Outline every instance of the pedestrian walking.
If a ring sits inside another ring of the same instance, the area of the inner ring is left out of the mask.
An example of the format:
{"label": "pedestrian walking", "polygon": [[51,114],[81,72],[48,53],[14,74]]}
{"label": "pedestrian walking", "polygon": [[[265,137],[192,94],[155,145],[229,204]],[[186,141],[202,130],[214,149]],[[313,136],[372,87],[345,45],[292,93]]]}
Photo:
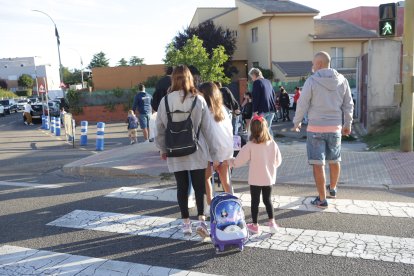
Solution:
{"label": "pedestrian walking", "polygon": [[[337,194],[337,186],[340,174],[341,148],[341,135],[349,135],[351,131],[353,108],[354,106],[348,81],[345,77],[334,69],[330,68],[330,57],[328,53],[324,52],[319,52],[313,57],[312,66],[313,75],[307,79],[303,87],[301,95],[299,99],[295,116],[293,121],[294,125],[294,130],[299,131],[305,114],[308,116],[307,139],[307,151],[309,164],[313,166],[313,173],[318,195],[311,203],[316,206],[322,208],[328,207],[328,203],[326,199],[326,189],[329,193],[329,197],[335,198]],[[329,164],[330,172],[330,185],[326,186],[326,180],[324,167],[326,162]]]}
{"label": "pedestrian walking", "polygon": [[282,157],[278,146],[269,133],[267,123],[263,116],[253,115],[250,129],[251,133],[249,142],[243,146],[236,158],[230,161],[231,167],[240,167],[249,162],[249,167],[248,182],[250,186],[252,223],[246,225],[251,233],[256,234],[260,233],[260,227],[258,221],[258,217],[260,198],[261,193],[268,216],[268,225],[272,233],[277,232],[278,226],[275,221],[272,200],[272,187],[276,182],[277,169],[280,165],[282,161]]}
{"label": "pedestrian walking", "polygon": [[151,105],[154,112],[157,112],[159,104],[161,100],[167,93],[167,92],[171,85],[171,75],[173,70],[173,66],[167,66],[165,70],[166,74],[165,76],[164,76],[160,79],[159,80],[155,86],[155,90],[152,97]]}
{"label": "pedestrian walking", "polygon": [[[159,105],[156,123],[158,135],[156,137],[156,146],[159,148],[162,160],[167,160],[168,170],[174,174],[177,184],[177,199],[183,221],[183,226],[182,230],[184,234],[192,234],[191,223],[188,208],[188,189],[191,181],[194,190],[198,218],[199,222],[196,229],[197,233],[203,238],[208,237],[209,233],[205,222],[204,209],[205,179],[205,172],[209,154],[213,161],[218,161],[217,154],[218,150],[211,132],[209,130],[209,109],[205,100],[198,92],[194,85],[194,81],[189,69],[184,65],[180,65],[173,70],[171,91],[162,99]],[[176,157],[167,157],[166,136],[167,124],[169,120],[166,105],[166,98],[168,101],[168,107],[172,122],[178,123],[184,121],[189,117],[191,120],[194,133],[198,133],[197,148],[193,153],[184,156]]]}
{"label": "pedestrian walking", "polygon": [[31,106],[31,101],[29,100],[27,100],[27,102],[24,106],[24,115],[26,119],[26,121],[24,123],[27,125],[33,125],[31,112],[33,112],[33,110]]}
{"label": "pedestrian walking", "polygon": [[253,112],[252,95],[250,92],[246,92],[244,96],[244,99],[242,105],[242,117],[244,124],[245,127],[244,128],[245,132],[248,132],[250,128],[250,124]]}
{"label": "pedestrian walking", "polygon": [[296,112],[297,103],[300,97],[301,92],[299,87],[295,87],[295,93],[293,99],[294,103],[293,101],[293,110]]}
{"label": "pedestrian walking", "polygon": [[140,128],[142,129],[144,138],[144,142],[148,142],[149,140],[149,122],[152,111],[151,103],[152,97],[149,93],[145,92],[145,86],[142,84],[138,84],[138,93],[135,95],[132,109],[134,112],[137,110],[138,117]]}
{"label": "pedestrian walking", "polygon": [[275,92],[270,81],[264,78],[261,71],[257,68],[253,68],[249,71],[249,75],[253,81],[252,95],[253,109],[253,114],[263,115],[268,125],[269,133],[273,139],[273,133],[271,125],[275,114],[276,109],[275,102]]}
{"label": "pedestrian walking", "polygon": [[282,87],[281,92],[279,98],[280,103],[282,111],[282,120],[285,121],[290,121],[289,112],[290,104],[290,100],[289,95],[285,89],[283,88]]}
{"label": "pedestrian walking", "polygon": [[[233,141],[232,124],[228,113],[223,103],[222,95],[218,87],[212,82],[205,82],[200,85],[200,91],[205,99],[210,112],[206,112],[209,119],[209,130],[215,138],[216,149],[218,151],[216,156],[220,162],[226,161],[232,159],[233,155]],[[223,162],[217,169],[221,183],[225,192],[231,192],[228,166],[227,162]],[[210,165],[213,161],[210,157],[206,170],[205,180],[207,203],[209,205],[211,204],[212,196],[211,180],[212,174],[212,169]]]}
{"label": "pedestrian walking", "polygon": [[137,136],[138,120],[136,116],[135,115],[133,110],[129,110],[128,113],[127,121],[128,127],[127,125],[128,132],[128,136],[130,140],[130,143],[131,145],[137,142]]}
{"label": "pedestrian walking", "polygon": [[222,86],[221,82],[215,81],[217,82],[214,82],[221,92],[224,106],[227,108],[228,112],[230,112],[233,130],[233,134],[237,136],[240,125],[240,113],[241,115],[240,107],[239,103],[238,103],[230,89],[228,87]]}

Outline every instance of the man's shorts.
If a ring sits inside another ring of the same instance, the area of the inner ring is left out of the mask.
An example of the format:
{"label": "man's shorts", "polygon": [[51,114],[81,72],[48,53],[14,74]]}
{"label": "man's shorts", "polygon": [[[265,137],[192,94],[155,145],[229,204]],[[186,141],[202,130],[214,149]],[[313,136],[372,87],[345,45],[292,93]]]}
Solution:
{"label": "man's shorts", "polygon": [[137,129],[128,129],[128,136],[132,138],[136,138],[137,136]]}
{"label": "man's shorts", "polygon": [[341,161],[341,133],[327,133],[307,132],[307,147],[308,163],[312,165],[325,165],[325,160],[329,163],[337,163]]}
{"label": "man's shorts", "polygon": [[140,127],[141,129],[145,129],[149,127],[149,125],[150,115],[148,114],[139,114],[139,118],[138,116]]}

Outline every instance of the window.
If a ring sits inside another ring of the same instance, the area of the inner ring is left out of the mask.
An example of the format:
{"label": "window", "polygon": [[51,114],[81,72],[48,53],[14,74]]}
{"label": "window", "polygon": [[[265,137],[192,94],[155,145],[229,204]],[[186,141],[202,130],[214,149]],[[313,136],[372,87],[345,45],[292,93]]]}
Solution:
{"label": "window", "polygon": [[344,48],[332,47],[331,50],[331,67],[335,69],[342,68],[344,67],[344,55],[343,57]]}
{"label": "window", "polygon": [[252,28],[251,31],[251,39],[252,43],[254,43],[258,41],[258,28],[256,27],[254,28]]}
{"label": "window", "polygon": [[256,62],[252,62],[252,66],[255,68],[258,68],[259,66],[259,62],[255,61]]}

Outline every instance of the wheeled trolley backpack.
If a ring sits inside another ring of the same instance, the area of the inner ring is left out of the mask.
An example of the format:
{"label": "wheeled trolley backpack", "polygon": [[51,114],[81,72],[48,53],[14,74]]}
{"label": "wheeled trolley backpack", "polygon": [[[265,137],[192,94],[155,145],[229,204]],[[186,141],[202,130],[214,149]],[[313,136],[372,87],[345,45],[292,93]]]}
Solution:
{"label": "wheeled trolley backpack", "polygon": [[213,198],[211,204],[210,211],[211,233],[210,231],[211,240],[215,248],[217,253],[224,251],[225,247],[230,245],[237,246],[241,252],[244,248],[244,245],[248,238],[248,233],[241,201],[235,196],[229,193],[220,193]]}

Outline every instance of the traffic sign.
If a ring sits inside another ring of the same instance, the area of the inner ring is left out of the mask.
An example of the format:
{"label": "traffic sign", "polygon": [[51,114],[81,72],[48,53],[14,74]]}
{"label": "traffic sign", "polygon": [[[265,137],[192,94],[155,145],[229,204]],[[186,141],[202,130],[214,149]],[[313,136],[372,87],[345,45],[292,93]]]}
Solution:
{"label": "traffic sign", "polygon": [[45,93],[45,89],[42,83],[39,87],[38,92],[39,93]]}

